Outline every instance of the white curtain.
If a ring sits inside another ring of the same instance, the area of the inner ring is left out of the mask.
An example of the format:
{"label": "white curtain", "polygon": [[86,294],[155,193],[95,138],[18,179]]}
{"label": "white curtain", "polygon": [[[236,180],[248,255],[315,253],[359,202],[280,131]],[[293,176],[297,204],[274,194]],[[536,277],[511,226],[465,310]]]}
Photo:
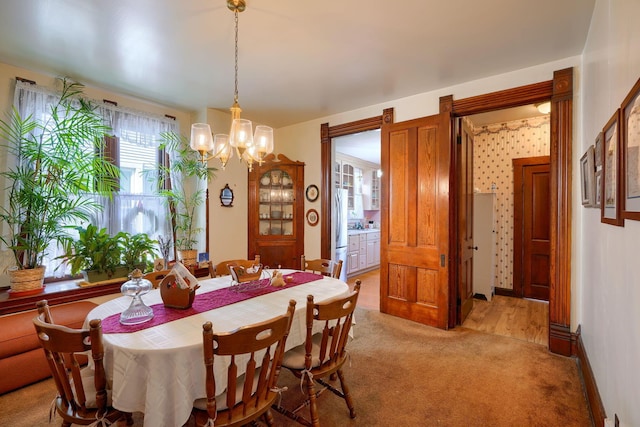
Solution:
{"label": "white curtain", "polygon": [[[146,233],[153,239],[157,239],[158,235],[171,236],[171,229],[169,209],[165,199],[151,194],[118,194],[111,200],[92,194],[104,208],[102,212],[97,212],[92,215],[92,223],[100,228],[105,227],[112,234],[122,231],[133,233]],[[90,100],[112,130],[113,135],[142,147],[158,147],[161,132],[179,132],[179,125],[174,119],[104,103],[100,101]],[[17,81],[14,97],[14,105],[22,117],[32,115],[37,120],[44,120],[48,115],[51,107],[59,98],[59,93],[51,89],[24,82]],[[44,260],[47,270],[46,275],[60,277],[69,273],[69,269],[54,258],[61,255],[61,249],[51,244],[48,255]]]}

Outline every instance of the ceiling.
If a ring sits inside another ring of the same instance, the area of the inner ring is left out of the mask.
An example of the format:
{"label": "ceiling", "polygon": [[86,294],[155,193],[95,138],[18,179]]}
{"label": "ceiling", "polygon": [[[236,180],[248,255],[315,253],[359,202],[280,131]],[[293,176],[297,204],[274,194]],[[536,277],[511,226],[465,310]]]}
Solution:
{"label": "ceiling", "polygon": [[[247,0],[247,10],[239,15],[239,100],[245,117],[276,128],[581,54],[585,43],[595,0],[486,0],[479,2],[428,0],[354,0],[350,2],[331,0],[297,2],[290,0]],[[234,18],[223,0],[121,0],[99,1],[75,0],[24,0],[0,2],[0,62],[55,75],[66,75],[92,86],[190,111],[201,111],[206,107],[227,110],[233,102],[234,76]]]}

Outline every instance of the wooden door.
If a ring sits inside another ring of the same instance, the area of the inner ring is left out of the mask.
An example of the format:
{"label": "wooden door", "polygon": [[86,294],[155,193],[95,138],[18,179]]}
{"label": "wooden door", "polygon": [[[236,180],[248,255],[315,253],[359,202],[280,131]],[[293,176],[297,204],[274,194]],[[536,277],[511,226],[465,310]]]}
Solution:
{"label": "wooden door", "polygon": [[514,295],[548,301],[550,284],[550,237],[551,232],[550,223],[551,207],[550,200],[550,174],[549,157],[514,159],[514,279],[513,287]]}
{"label": "wooden door", "polygon": [[473,239],[473,132],[466,120],[457,119],[457,128],[456,155],[458,160],[456,164],[458,185],[458,244],[457,301],[458,324],[462,324],[473,307],[473,257],[475,245]]}
{"label": "wooden door", "polygon": [[381,234],[380,311],[436,327],[446,328],[448,323],[449,281],[449,243],[450,141],[450,115],[448,112],[434,116],[393,124],[382,124],[382,211]]}

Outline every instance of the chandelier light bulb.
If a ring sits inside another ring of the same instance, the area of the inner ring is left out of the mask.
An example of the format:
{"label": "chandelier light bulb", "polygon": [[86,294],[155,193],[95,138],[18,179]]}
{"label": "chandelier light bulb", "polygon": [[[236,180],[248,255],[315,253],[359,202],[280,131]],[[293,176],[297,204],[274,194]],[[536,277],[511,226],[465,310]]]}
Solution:
{"label": "chandelier light bulb", "polygon": [[191,128],[191,134],[190,147],[194,150],[198,151],[201,153],[207,152],[213,149],[213,140],[210,125],[205,123],[194,123]]}

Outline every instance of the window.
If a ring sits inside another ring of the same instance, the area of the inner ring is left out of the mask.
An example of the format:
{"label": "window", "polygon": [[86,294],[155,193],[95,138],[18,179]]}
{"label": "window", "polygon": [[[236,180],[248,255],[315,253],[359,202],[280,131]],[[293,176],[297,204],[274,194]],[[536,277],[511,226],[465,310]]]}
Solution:
{"label": "window", "polygon": [[[145,232],[155,240],[159,235],[171,237],[171,231],[169,210],[165,199],[157,195],[157,183],[150,178],[153,174],[142,174],[143,170],[157,170],[159,159],[163,158],[164,152],[158,148],[160,136],[163,132],[179,132],[179,126],[175,120],[96,101],[92,101],[106,122],[112,128],[113,136],[106,139],[106,154],[121,170],[120,191],[112,200],[106,198],[98,200],[104,209],[94,215],[91,222],[100,228],[105,227],[112,235],[122,230],[133,234]],[[43,87],[17,81],[13,103],[23,116],[30,114],[45,120],[56,97],[55,92]],[[60,261],[55,259],[60,253],[60,249],[50,245],[48,256],[44,259],[47,269],[46,276],[61,277],[68,273],[68,268],[60,265]],[[92,154],[88,144],[88,155]],[[85,226],[88,224],[75,224]]]}

